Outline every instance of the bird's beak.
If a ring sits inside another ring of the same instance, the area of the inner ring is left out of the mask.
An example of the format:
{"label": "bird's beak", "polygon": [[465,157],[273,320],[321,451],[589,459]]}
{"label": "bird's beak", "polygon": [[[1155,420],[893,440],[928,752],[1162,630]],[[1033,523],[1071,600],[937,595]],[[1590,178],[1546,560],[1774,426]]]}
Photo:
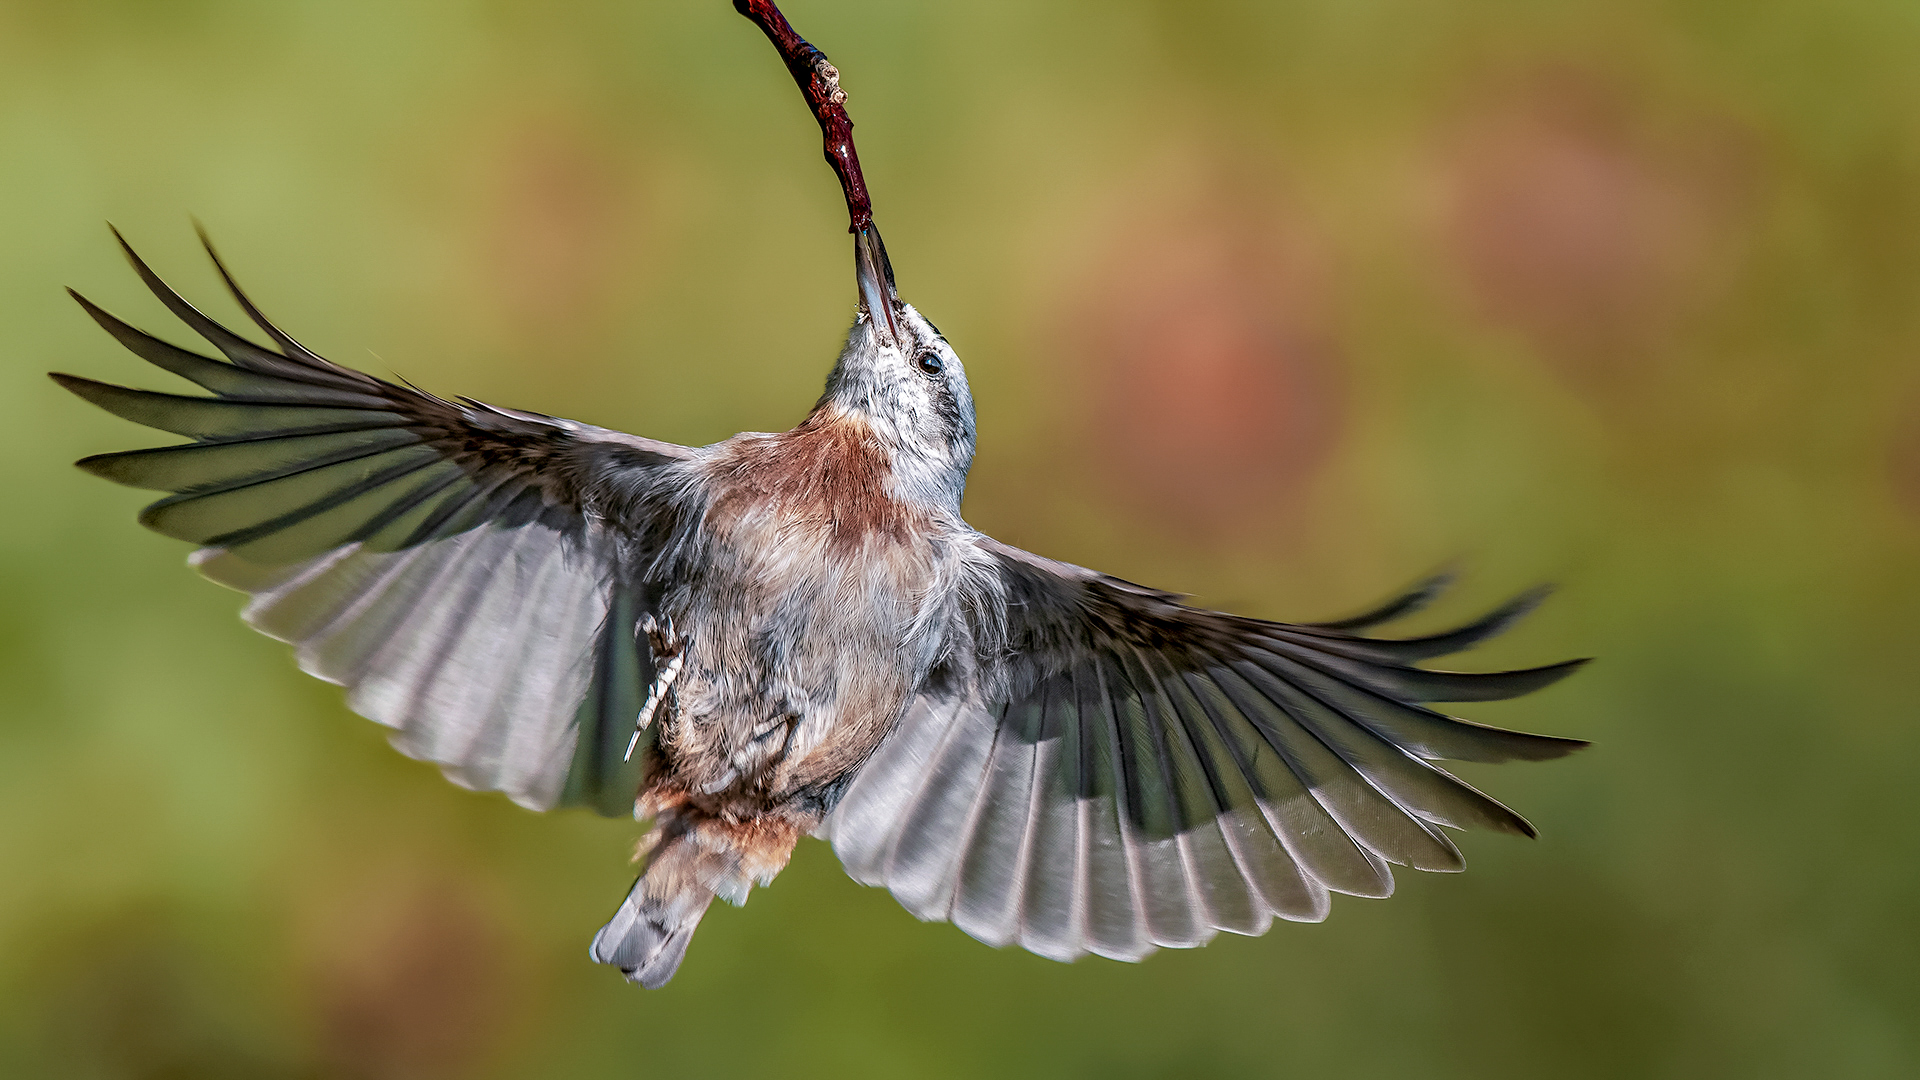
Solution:
{"label": "bird's beak", "polygon": [[867,315],[883,345],[901,346],[903,341],[896,318],[895,305],[898,299],[892,269],[877,227],[871,224],[855,233],[856,275],[860,298],[860,311]]}

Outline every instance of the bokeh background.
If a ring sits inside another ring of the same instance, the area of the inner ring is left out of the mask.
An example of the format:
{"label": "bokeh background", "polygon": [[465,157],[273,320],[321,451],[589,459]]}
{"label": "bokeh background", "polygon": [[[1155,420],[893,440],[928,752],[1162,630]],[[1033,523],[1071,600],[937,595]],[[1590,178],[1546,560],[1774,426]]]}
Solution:
{"label": "bokeh background", "polygon": [[854,305],[843,214],[813,126],[765,41],[722,0],[4,1],[0,14],[0,1074],[23,1077],[1246,1076],[1471,1077],[1895,1077],[1920,1073],[1920,662],[1920,8],[1907,0],[974,0],[965,4],[792,0],[788,14],[840,64],[903,291],[938,321],[968,362],[982,414],[969,518],[1003,539],[1268,618],[1334,618],[1455,559],[1469,571],[1457,594],[1412,630],[1471,615],[1542,579],[1563,585],[1545,611],[1466,662],[1491,667],[1598,655],[1588,671],[1534,699],[1465,709],[1474,718],[1595,741],[1571,760],[1469,772],[1537,822],[1540,841],[1469,835],[1466,876],[1405,875],[1393,901],[1337,900],[1330,921],[1126,964],[1059,965],[916,922],[809,841],[776,885],[709,917],[671,988],[646,994],[585,959],[587,940],[628,886],[632,822],[534,814],[445,784],[235,618],[238,599],[184,569],[185,547],[134,527],[145,496],[85,477],[69,461],[152,438],[57,391],[46,368],[167,388],[60,294],[70,284],[139,325],[185,340],[110,244],[109,218],[185,291],[232,315],[188,225],[199,214],[262,305],[323,354],[427,386],[694,444],[793,424],[812,402]]}

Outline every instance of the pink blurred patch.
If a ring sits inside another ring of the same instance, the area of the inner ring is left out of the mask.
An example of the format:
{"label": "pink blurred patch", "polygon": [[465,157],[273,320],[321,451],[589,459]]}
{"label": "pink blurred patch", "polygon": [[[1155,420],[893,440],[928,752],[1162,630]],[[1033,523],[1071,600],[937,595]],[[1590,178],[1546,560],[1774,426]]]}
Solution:
{"label": "pink blurred patch", "polygon": [[1654,360],[1684,318],[1708,303],[1726,277],[1728,243],[1754,185],[1754,159],[1730,122],[1672,114],[1674,106],[1637,107],[1599,78],[1568,70],[1550,70],[1499,83],[1477,102],[1443,139],[1443,238],[1473,300],[1487,318],[1523,331],[1557,369],[1583,383],[1608,382]]}
{"label": "pink blurred patch", "polygon": [[1113,238],[1070,286],[1070,322],[1061,328],[1062,352],[1087,403],[1080,422],[1086,453],[1102,489],[1134,503],[1147,521],[1194,538],[1272,527],[1276,513],[1295,501],[1337,444],[1344,396],[1319,247],[1302,221],[1276,199],[1268,180],[1250,169],[1225,179],[1217,175],[1147,183],[1117,196],[1098,235]]}
{"label": "pink blurred patch", "polygon": [[616,140],[584,130],[567,116],[533,113],[493,132],[478,164],[486,191],[482,223],[483,247],[478,260],[495,314],[537,335],[577,333],[579,323],[604,315],[639,222],[632,196],[640,180],[612,149]]}
{"label": "pink blurred patch", "polygon": [[1896,420],[1887,454],[1887,477],[1897,502],[1907,512],[1920,517],[1920,395],[1910,395]]}

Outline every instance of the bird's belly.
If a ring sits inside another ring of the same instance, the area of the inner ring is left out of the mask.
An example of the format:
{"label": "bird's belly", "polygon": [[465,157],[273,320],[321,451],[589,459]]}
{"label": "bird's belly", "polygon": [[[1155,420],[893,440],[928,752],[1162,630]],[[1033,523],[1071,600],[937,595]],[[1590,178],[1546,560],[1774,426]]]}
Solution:
{"label": "bird's belly", "polygon": [[739,573],[695,592],[675,619],[688,641],[686,660],[659,743],[674,783],[696,799],[737,814],[760,812],[786,802],[822,797],[835,781],[864,761],[900,714],[929,651],[918,615],[932,571],[893,551],[874,558],[838,558],[828,553],[802,563],[789,550],[781,560],[740,560]]}

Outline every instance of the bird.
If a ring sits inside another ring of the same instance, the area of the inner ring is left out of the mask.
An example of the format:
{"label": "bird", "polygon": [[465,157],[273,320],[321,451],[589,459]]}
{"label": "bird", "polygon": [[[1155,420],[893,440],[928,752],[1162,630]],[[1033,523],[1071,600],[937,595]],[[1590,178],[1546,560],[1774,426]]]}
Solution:
{"label": "bird", "polygon": [[943,334],[900,295],[877,227],[855,236],[856,315],[819,400],[795,428],[688,447],[387,381],[322,359],[268,320],[205,245],[232,297],[271,344],[234,333],[167,286],[115,232],[136,273],[166,307],[221,354],[210,358],[139,330],[74,292],[83,310],[133,354],[210,392],[172,395],[55,373],[58,384],[111,413],[190,441],[83,458],[80,469],[118,483],[169,493],[139,515],[148,529],[198,545],[189,560],[206,578],[248,594],[244,621],[293,647],[302,670],[345,687],[350,709],[391,728],[393,745],[468,788],[499,792],[536,811],[572,805],[653,822],[639,848],[640,875],[589,951],[648,989],[670,980],[713,899],[738,904],[777,876],[802,836],[827,839],[857,882],[886,887],[920,920],[949,920],[977,939],[1067,961],[1087,953],[1121,960],[1327,916],[1331,892],[1379,898],[1392,892],[1390,864],[1453,872],[1464,863],[1447,830],[1480,827],[1532,837],[1529,822],[1433,762],[1551,759],[1587,744],[1453,719],[1432,704],[1513,698],[1555,683],[1585,661],[1486,674],[1420,667],[1497,634],[1543,599],[1537,589],[1456,630],[1399,639],[1367,635],[1429,602],[1447,582],[1440,576],[1361,616],[1311,624],[1268,621],[1190,607],[1181,596],[1012,548],[968,526],[960,507],[976,443],[975,410],[961,360]]}
{"label": "bird", "polygon": [[320,357],[265,317],[200,232],[227,292],[268,343],[229,330],[170,287],[113,231],[147,289],[220,356],[191,351],[135,328],[70,289],[82,309],[131,353],[208,393],[157,393],[54,372],[58,384],[109,413],[190,441],[82,458],[80,469],[123,485],[168,492],[139,515],[149,529],[197,545],[188,562],[207,578],[247,594],[243,620],[291,646],[303,671],[344,687],[349,708],[392,729],[391,743],[467,788],[498,792],[535,811],[575,806],[652,823],[635,850],[642,871],[588,952],[649,990],[671,980],[714,899],[738,905],[780,873],[803,836],[828,840],[854,880],[886,888],[918,919],[949,921],[978,940],[1065,961],[1089,954],[1122,960],[1328,916],[1331,894],[1389,896],[1393,864],[1456,872],[1465,862],[1445,830],[1480,827],[1533,837],[1527,820],[1433,762],[1555,759],[1588,744],[1458,720],[1431,705],[1519,697],[1562,679],[1586,661],[1473,674],[1419,666],[1497,635],[1545,598],[1537,588],[1452,631],[1401,638],[1367,636],[1429,603],[1449,582],[1443,574],[1362,615],[1321,623],[1280,623],[1202,609],[1178,595],[1023,551],[972,529],[960,512],[978,435],[966,370],[948,339],[900,293],[855,151],[839,73],[767,0],[733,0],[777,48],[822,128],[824,154],[840,179],[854,236],[855,316],[818,401],[795,428],[689,447],[378,378]]}

